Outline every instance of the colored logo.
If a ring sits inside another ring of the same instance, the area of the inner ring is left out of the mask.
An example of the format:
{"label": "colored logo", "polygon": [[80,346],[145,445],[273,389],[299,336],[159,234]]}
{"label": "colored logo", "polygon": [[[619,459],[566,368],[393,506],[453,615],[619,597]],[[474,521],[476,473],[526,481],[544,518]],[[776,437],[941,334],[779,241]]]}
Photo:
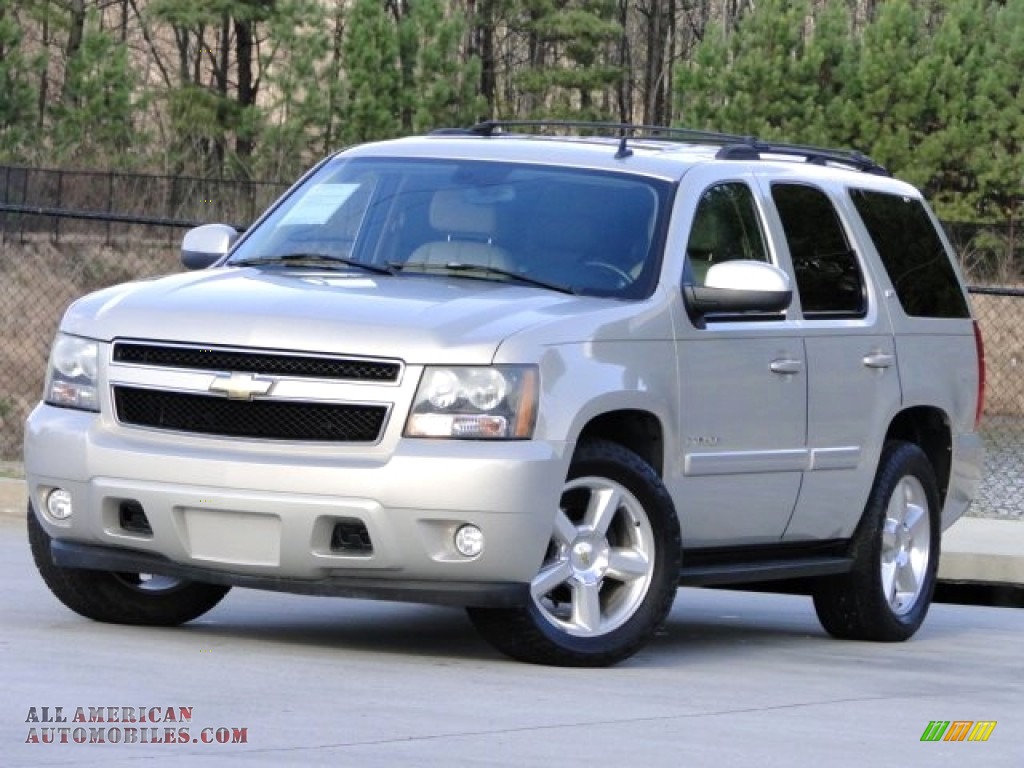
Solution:
{"label": "colored logo", "polygon": [[921,737],[920,741],[988,741],[998,721],[930,721]]}

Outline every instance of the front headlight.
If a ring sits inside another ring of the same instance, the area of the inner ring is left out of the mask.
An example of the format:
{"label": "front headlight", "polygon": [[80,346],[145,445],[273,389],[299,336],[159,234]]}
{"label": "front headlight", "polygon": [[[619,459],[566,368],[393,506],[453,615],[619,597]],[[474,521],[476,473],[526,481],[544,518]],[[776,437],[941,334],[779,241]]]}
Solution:
{"label": "front headlight", "polygon": [[536,366],[497,365],[484,367],[456,366],[441,367],[429,366],[424,370],[405,429],[406,437],[436,437],[470,439],[527,439],[532,436],[537,412],[538,392],[538,372]]}
{"label": "front headlight", "polygon": [[92,411],[99,411],[97,383],[97,366],[99,347],[98,342],[89,339],[58,333],[52,347],[46,380],[44,398],[47,403],[57,406]]}

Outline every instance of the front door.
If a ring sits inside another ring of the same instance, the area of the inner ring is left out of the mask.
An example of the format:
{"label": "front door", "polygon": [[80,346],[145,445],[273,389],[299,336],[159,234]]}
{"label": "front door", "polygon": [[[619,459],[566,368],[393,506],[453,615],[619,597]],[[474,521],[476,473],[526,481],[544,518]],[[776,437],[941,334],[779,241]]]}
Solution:
{"label": "front door", "polygon": [[[708,316],[702,323],[680,316],[677,333],[677,361],[681,400],[680,430],[682,471],[670,480],[681,522],[685,547],[705,547],[778,542],[792,514],[808,458],[806,445],[807,363],[800,325],[782,313],[768,316]],[[724,260],[747,259],[773,262],[754,188],[748,179],[711,184],[694,192],[695,211],[688,246],[684,280],[701,284],[708,268]],[[694,175],[687,175],[688,189],[693,189]]]}

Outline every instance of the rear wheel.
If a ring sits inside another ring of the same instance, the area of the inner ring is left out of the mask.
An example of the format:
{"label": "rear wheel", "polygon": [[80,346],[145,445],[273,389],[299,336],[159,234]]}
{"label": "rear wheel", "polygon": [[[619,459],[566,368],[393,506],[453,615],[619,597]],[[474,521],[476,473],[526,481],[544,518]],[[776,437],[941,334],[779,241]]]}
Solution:
{"label": "rear wheel", "polygon": [[669,496],[653,469],[635,454],[612,442],[594,441],[579,446],[562,493],[545,559],[530,586],[531,600],[527,605],[511,609],[469,609],[470,618],[484,637],[505,654],[524,661],[565,666],[603,666],[618,662],[638,651],[664,619],[674,598],[679,576],[681,546],[678,522]]}
{"label": "rear wheel", "polygon": [[48,588],[66,607],[83,616],[100,622],[136,625],[165,626],[179,625],[199,617],[214,607],[231,588],[200,583],[155,574],[110,572],[61,567],[53,563],[50,550],[51,538],[41,526],[30,504],[28,511],[28,537],[35,564]]}
{"label": "rear wheel", "polygon": [[864,515],[853,543],[854,568],[850,573],[821,580],[814,593],[814,603],[819,620],[829,633],[839,638],[881,641],[902,641],[912,636],[922,624],[929,608],[934,590],[940,553],[940,503],[935,476],[927,457],[916,444],[894,441],[885,446]]}

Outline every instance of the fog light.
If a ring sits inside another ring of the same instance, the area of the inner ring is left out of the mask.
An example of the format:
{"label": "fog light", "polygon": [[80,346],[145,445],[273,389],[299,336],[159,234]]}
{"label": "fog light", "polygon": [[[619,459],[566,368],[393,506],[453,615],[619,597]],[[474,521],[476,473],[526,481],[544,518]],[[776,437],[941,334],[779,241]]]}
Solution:
{"label": "fog light", "polygon": [[454,536],[454,543],[457,550],[460,554],[466,557],[476,557],[483,551],[484,545],[484,537],[482,531],[475,525],[466,524],[459,527]]}
{"label": "fog light", "polygon": [[71,492],[58,488],[50,491],[46,499],[46,505],[48,513],[55,519],[60,520],[66,520],[73,514]]}

